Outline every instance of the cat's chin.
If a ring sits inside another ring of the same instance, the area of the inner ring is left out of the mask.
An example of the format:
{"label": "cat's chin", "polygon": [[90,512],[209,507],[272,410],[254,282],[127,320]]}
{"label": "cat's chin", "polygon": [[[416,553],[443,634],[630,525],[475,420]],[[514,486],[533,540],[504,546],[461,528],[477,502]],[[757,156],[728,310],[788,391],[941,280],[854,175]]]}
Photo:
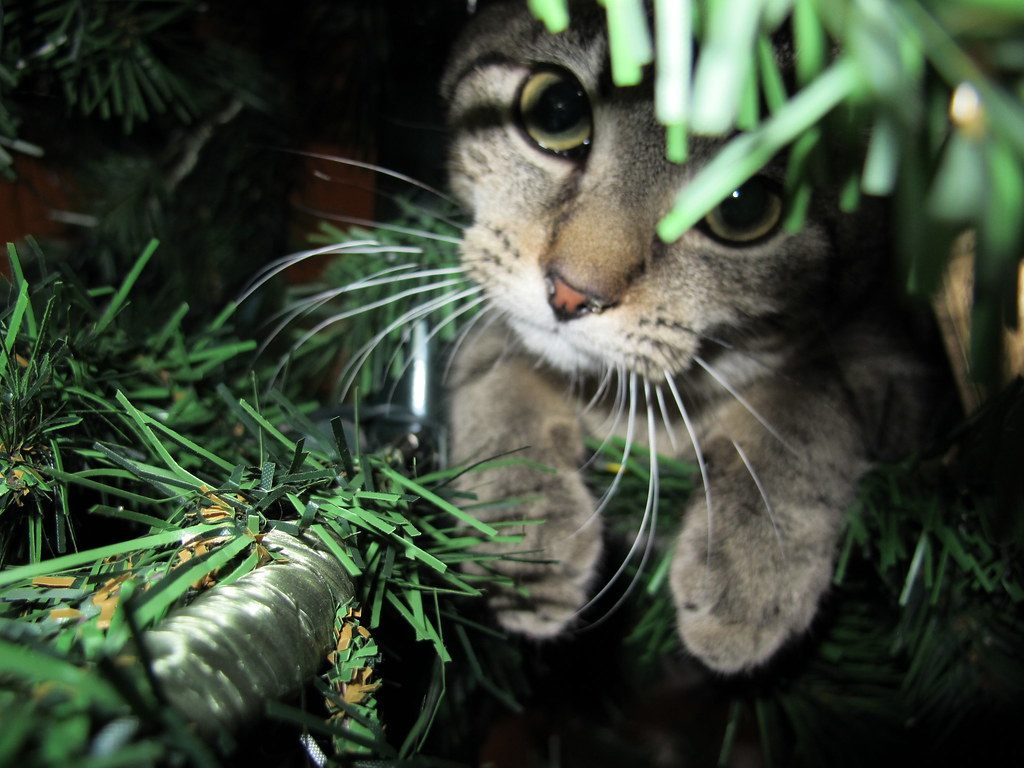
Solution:
{"label": "cat's chin", "polygon": [[556,328],[552,330],[518,318],[511,318],[510,323],[525,347],[531,352],[553,367],[567,373],[598,373],[607,367],[607,362],[577,346]]}

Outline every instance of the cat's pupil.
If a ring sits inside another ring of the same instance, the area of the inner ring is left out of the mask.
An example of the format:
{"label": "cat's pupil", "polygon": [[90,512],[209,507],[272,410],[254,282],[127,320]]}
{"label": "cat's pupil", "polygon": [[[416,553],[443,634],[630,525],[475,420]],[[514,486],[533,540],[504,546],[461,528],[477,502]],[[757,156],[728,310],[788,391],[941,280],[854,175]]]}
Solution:
{"label": "cat's pupil", "polygon": [[783,211],[781,195],[775,183],[762,177],[754,177],[737,189],[706,216],[702,225],[703,230],[722,243],[741,246],[754,243],[771,234],[780,222]]}
{"label": "cat's pupil", "polygon": [[586,114],[586,101],[584,93],[576,84],[565,80],[560,80],[552,83],[539,95],[536,103],[531,112],[530,117],[534,124],[552,134],[561,134],[577,126]]}
{"label": "cat's pupil", "polygon": [[723,221],[729,228],[740,231],[756,227],[764,216],[770,201],[769,193],[764,184],[756,179],[754,179],[734,191],[720,206],[720,214]]}

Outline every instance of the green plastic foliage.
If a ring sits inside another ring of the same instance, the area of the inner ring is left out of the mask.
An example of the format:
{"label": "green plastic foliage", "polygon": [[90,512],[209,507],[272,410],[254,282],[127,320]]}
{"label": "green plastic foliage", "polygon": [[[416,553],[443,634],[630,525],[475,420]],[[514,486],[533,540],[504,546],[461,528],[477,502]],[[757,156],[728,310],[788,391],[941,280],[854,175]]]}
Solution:
{"label": "green plastic foliage", "polygon": [[569,21],[568,0],[528,0],[529,7],[536,16],[543,21],[548,30],[553,33],[560,32],[567,28]]}
{"label": "green plastic foliage", "polygon": [[[691,127],[696,133],[725,134],[736,124],[747,84],[753,75],[751,66],[760,17],[760,0],[720,0],[707,4],[707,19],[696,71],[694,77]],[[742,51],[747,55],[738,55]]]}
{"label": "green plastic foliage", "polygon": [[996,140],[989,142],[985,159],[990,192],[978,223],[977,252],[975,271],[975,295],[971,319],[971,374],[981,384],[992,385],[998,383],[1001,373],[1002,330],[1004,326],[1016,326],[1018,322],[1018,272],[1021,260],[1020,244],[1024,239],[1024,218],[1019,214],[1024,208],[1024,165],[1007,143]]}
{"label": "green plastic foliage", "polygon": [[608,34],[613,82],[619,86],[639,85],[643,77],[643,67],[652,61],[654,55],[651,38],[641,0],[597,0],[606,8],[608,23]]}
{"label": "green plastic foliage", "polygon": [[860,82],[854,67],[849,61],[840,61],[830,66],[814,83],[798,93],[788,104],[788,108],[782,109],[755,129],[732,140],[678,194],[672,211],[658,225],[658,236],[668,242],[673,241],[698,222],[708,211],[756,173],[779,152],[830,112],[834,107],[858,88]]}
{"label": "green plastic foliage", "polygon": [[175,27],[185,18],[200,11],[200,4],[191,1],[146,3],[81,3],[60,0],[36,3],[6,2],[0,25],[0,174],[12,179],[13,152],[34,157],[42,156],[43,149],[17,136],[22,120],[21,92],[44,83],[50,97],[62,99],[69,109],[84,115],[95,115],[104,120],[118,120],[125,133],[161,114],[172,114],[181,122],[190,122],[196,112],[194,90],[181,74],[183,52],[175,37]]}
{"label": "green plastic foliage", "polygon": [[657,60],[655,86],[655,103],[656,117],[666,128],[666,157],[673,162],[683,162],[686,157],[686,128],[688,121],[693,44],[692,25],[693,8],[691,1],[681,2],[674,0],[656,0],[655,5]]}
{"label": "green plastic foliage", "polygon": [[[261,544],[261,534],[274,527],[293,534],[308,530],[356,581],[365,628],[377,629],[388,614],[407,622],[443,664],[453,658],[442,613],[454,597],[478,597],[489,578],[463,576],[455,565],[477,559],[476,549],[489,537],[513,544],[517,539],[476,521],[454,503],[448,481],[461,470],[448,470],[417,480],[394,451],[378,456],[350,446],[338,420],[332,434],[308,418],[313,406],[258,386],[273,368],[274,359],[251,360],[254,343],[232,337],[233,304],[210,319],[196,318],[185,332],[185,307],[165,319],[150,317],[135,294],[139,277],[155,252],[155,242],[143,252],[118,289],[90,290],[49,276],[31,285],[15,248],[10,249],[14,285],[0,318],[2,418],[0,425],[0,534],[7,560],[0,578],[0,717],[6,723],[0,753],[49,765],[76,764],[102,748],[97,734],[125,719],[148,723],[145,736],[131,728],[109,748],[128,764],[143,754],[207,765],[215,763],[192,736],[182,738],[180,716],[165,707],[159,712],[140,659],[120,657],[133,637],[216,583],[232,583],[258,567],[287,567]],[[307,713],[281,709],[276,715],[338,737],[337,749],[379,756],[396,755],[383,738],[370,689],[343,729]],[[105,529],[113,540],[79,552],[73,548],[75,530],[88,524],[94,540]],[[291,370],[302,378],[317,370],[297,354]],[[360,641],[351,648],[363,665],[376,647]],[[423,722],[404,756],[422,743],[429,722]]]}
{"label": "green plastic foliage", "polygon": [[977,220],[986,206],[990,189],[983,145],[977,140],[958,130],[952,133],[942,154],[938,170],[927,201],[929,214],[937,220],[960,224]]}
{"label": "green plastic foliage", "polygon": [[879,114],[871,135],[862,175],[861,187],[866,194],[879,196],[890,195],[896,187],[901,154],[901,131],[893,115]]}

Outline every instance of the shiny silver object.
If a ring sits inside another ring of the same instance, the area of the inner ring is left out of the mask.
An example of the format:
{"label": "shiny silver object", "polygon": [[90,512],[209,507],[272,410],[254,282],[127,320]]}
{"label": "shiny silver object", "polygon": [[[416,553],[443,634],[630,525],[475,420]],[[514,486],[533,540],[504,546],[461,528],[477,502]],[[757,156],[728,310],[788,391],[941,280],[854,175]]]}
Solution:
{"label": "shiny silver object", "polygon": [[287,562],[276,562],[258,568],[230,584],[217,586],[184,608],[176,611],[143,636],[155,673],[170,701],[205,734],[233,730],[260,713],[265,700],[279,698],[293,691],[325,668],[327,654],[336,647],[335,620],[338,607],[353,597],[353,584],[336,558],[318,548],[314,539],[300,539],[276,530],[265,535],[263,545],[287,558]]}

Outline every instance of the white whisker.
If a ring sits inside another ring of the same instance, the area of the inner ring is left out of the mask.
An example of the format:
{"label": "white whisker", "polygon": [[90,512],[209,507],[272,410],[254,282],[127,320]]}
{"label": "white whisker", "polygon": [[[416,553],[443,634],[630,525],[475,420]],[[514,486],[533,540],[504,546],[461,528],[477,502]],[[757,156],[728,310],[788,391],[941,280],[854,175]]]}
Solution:
{"label": "white whisker", "polygon": [[[338,255],[355,249],[373,247],[381,247],[377,241],[369,240],[355,240],[341,243],[335,243],[290,254],[277,259],[265,265],[257,272],[235,300],[235,304],[241,304],[269,280],[281,272],[308,259],[323,255]],[[416,248],[412,252],[421,253],[421,249]]]}
{"label": "white whisker", "polygon": [[498,306],[492,303],[487,306],[469,320],[465,327],[460,331],[458,336],[447,354],[447,358],[444,370],[442,376],[442,381],[447,382],[449,377],[450,371],[459,350],[470,334],[476,324],[486,315],[490,313],[494,313],[482,327],[481,332],[485,331],[494,322],[500,317],[501,313],[494,311],[499,309]]}
{"label": "white whisker", "polygon": [[[266,325],[282,317],[290,314],[293,318],[303,313],[301,310],[325,299],[329,300],[345,293],[361,289],[370,281],[400,272],[407,272],[416,269],[418,265],[409,263],[388,267],[351,283],[317,291],[306,296],[302,296],[295,304],[288,305],[270,315],[262,324]],[[309,289],[309,285],[302,287]],[[300,293],[301,288],[295,290]]]}
{"label": "white whisker", "polygon": [[[505,327],[505,339],[501,346],[501,351],[493,361],[489,370],[488,375],[501,367],[501,366],[512,352],[518,348],[518,338],[512,328],[507,325]],[[503,310],[500,316],[508,317],[509,313]]]}
{"label": "white whisker", "polygon": [[402,300],[411,296],[455,286],[464,283],[459,279],[453,279],[433,283],[408,289],[381,299],[331,316],[320,322],[304,334],[292,347],[288,354],[293,353],[319,333],[327,328],[344,320]]}
{"label": "white whisker", "polygon": [[665,378],[680,412],[686,429],[694,448],[704,488],[708,522],[707,543],[707,557],[710,562],[713,526],[713,512],[711,487],[706,462],[694,428],[679,392],[669,372],[665,370]]}
{"label": "white whisker", "polygon": [[[593,628],[607,620],[625,601],[635,588],[646,564],[653,546],[658,506],[658,496],[660,489],[656,443],[654,408],[648,379],[644,377],[645,404],[647,411],[650,476],[646,504],[637,534],[626,556],[615,573],[595,596],[590,599],[575,615],[578,615],[605,595],[625,572],[643,541],[644,549],[640,562],[630,584],[612,607],[601,617],[587,628]],[[631,377],[631,386],[635,387],[637,374],[633,373]]]}
{"label": "white whisker", "polygon": [[594,408],[598,402],[600,402],[607,390],[610,383],[612,374],[614,369],[611,365],[602,361],[604,372],[598,386],[596,391],[584,408],[580,412],[580,416],[584,415]]}
{"label": "white whisker", "polygon": [[674,453],[678,453],[678,445],[675,436],[675,432],[669,417],[663,390],[659,384],[655,389],[660,412],[665,426],[668,437]]}
{"label": "white whisker", "polygon": [[596,508],[582,525],[566,538],[573,538],[592,523],[601,513],[614,496],[625,472],[628,460],[631,454],[634,438],[636,423],[637,377],[636,372],[630,372],[629,411],[627,421],[625,442],[622,457],[615,475],[611,483],[602,496]]}
{"label": "white whisker", "polygon": [[[612,431],[616,428],[624,410],[627,397],[626,372],[624,365],[620,364],[616,366],[617,381],[616,382],[616,394],[613,406],[614,412]],[[613,416],[609,414],[602,426]]]}
{"label": "white whisker", "polygon": [[565,398],[566,400],[571,401],[576,399],[576,391],[579,386],[579,380],[580,380],[578,367],[574,365],[569,374],[569,380],[567,386]]}
{"label": "white whisker", "polygon": [[389,277],[385,276],[415,267],[417,265],[400,265],[385,269],[349,284],[325,290],[303,299],[294,306],[285,308],[274,313],[266,321],[271,322],[280,317],[284,317],[265,338],[255,354],[260,355],[287,326],[297,318],[308,314],[323,306],[339,296],[367,288],[430,277],[460,274],[460,269],[451,268],[415,271]]}
{"label": "white whisker", "polygon": [[798,451],[780,435],[762,415],[713,367],[699,356],[694,356],[694,361],[700,366],[743,407],[775,438],[788,450],[795,455],[800,455]]}
{"label": "white whisker", "polygon": [[632,560],[641,541],[644,541],[643,553],[629,586],[608,610],[596,621],[585,628],[591,630],[605,623],[612,614],[626,602],[640,583],[640,578],[654,548],[654,536],[657,529],[657,504],[662,486],[658,472],[657,457],[657,434],[655,430],[654,405],[650,395],[650,382],[644,376],[643,385],[644,398],[647,409],[647,446],[650,453],[649,463],[650,477],[647,483],[647,501],[633,545],[622,564],[601,591],[594,597],[594,601],[607,591],[620,577]]}
{"label": "white whisker", "polygon": [[[463,284],[464,281],[455,279],[439,282],[410,289],[374,302],[339,313],[325,319],[302,335],[281,358],[271,377],[271,381],[276,381],[278,377],[286,366],[294,353],[325,329],[333,325],[355,316],[393,303],[414,295],[425,293]],[[439,298],[449,300],[456,293],[449,291]]]}
{"label": "white whisker", "polygon": [[[453,311],[449,316],[429,330],[422,343],[429,343],[438,333],[465,313],[477,307],[486,300],[486,297],[479,297],[465,303],[462,307]],[[396,376],[387,398],[387,403],[391,403],[399,383],[415,360],[410,356]],[[394,356],[387,366],[388,370],[394,362]]]}
{"label": "white whisker", "polygon": [[[356,256],[389,255],[393,256],[402,255],[408,255],[417,256],[423,253],[421,248],[413,246],[387,246],[376,244],[372,246],[356,248],[341,248],[337,245],[331,246],[332,250],[314,254],[351,257]],[[278,264],[268,270],[264,270],[257,283],[248,289],[245,295],[238,300],[243,301],[274,277],[301,262],[313,257],[307,254],[306,256],[289,258],[285,263]]]}
{"label": "white whisker", "polygon": [[[443,214],[434,208],[417,203],[406,194],[399,192],[390,192],[372,184],[362,184],[352,179],[336,177],[318,170],[314,172],[315,178],[350,189],[356,189],[393,202],[400,209],[413,211],[419,216],[436,222],[440,222],[458,231],[465,231],[466,224]],[[432,193],[437,191],[431,188]]]}
{"label": "white whisker", "polygon": [[759,492],[778,542],[780,553],[785,556],[782,537],[776,523],[771,504],[769,500],[765,489],[760,479],[748,457],[739,444],[735,440],[731,440],[733,445],[741,459]]}
{"label": "white whisker", "polygon": [[287,149],[281,149],[280,151],[307,157],[314,158],[371,171],[378,174],[392,178],[427,192],[457,207],[458,203],[448,195],[429,185],[414,178],[393,170],[374,164],[345,157],[313,152]]}
{"label": "white whisker", "polygon": [[450,292],[422,304],[416,306],[404,313],[379,332],[358,350],[342,372],[341,377],[343,382],[339,396],[339,400],[344,400],[360,369],[376,348],[388,335],[404,324],[428,315],[447,305],[480,292],[484,289],[479,286],[473,286],[467,289],[455,292]]}
{"label": "white whisker", "polygon": [[626,396],[625,391],[625,370],[620,366],[615,370],[618,375],[618,386],[612,413],[602,423],[599,428],[603,428],[611,418],[612,422],[599,446],[579,468],[580,472],[586,470],[603,452],[608,443],[614,435],[625,409]]}
{"label": "white whisker", "polygon": [[295,206],[301,211],[320,218],[346,224],[381,230],[453,245],[458,245],[462,242],[460,238],[451,236],[443,235],[424,230],[349,216],[311,208],[304,206]]}

